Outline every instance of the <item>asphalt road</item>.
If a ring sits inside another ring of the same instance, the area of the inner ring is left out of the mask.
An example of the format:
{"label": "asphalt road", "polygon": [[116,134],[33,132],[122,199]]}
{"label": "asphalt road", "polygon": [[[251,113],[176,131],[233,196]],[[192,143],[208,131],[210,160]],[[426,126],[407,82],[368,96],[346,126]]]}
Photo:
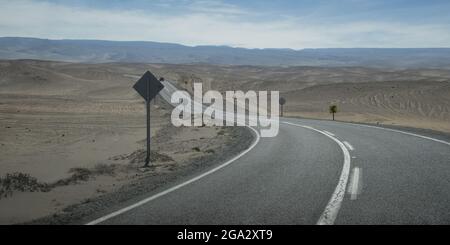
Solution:
{"label": "asphalt road", "polygon": [[94,221],[90,224],[450,224],[450,145],[448,141],[422,137],[393,130],[348,123],[300,119],[281,119],[279,136],[272,138],[257,138],[253,147],[237,159],[203,174],[193,181],[155,191],[140,203],[130,206]]}

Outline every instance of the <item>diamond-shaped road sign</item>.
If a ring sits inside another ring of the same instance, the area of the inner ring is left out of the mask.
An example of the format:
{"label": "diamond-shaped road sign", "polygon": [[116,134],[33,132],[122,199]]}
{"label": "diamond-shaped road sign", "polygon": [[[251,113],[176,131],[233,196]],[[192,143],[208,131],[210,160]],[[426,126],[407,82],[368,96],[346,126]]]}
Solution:
{"label": "diamond-shaped road sign", "polygon": [[133,87],[147,102],[150,102],[164,87],[164,85],[149,71],[147,71],[135,84]]}
{"label": "diamond-shaped road sign", "polygon": [[147,117],[146,115],[147,121],[147,151],[145,163],[144,167],[148,167],[150,163],[150,101],[165,87],[151,72],[147,71],[135,84],[133,87],[146,101],[147,113]]}

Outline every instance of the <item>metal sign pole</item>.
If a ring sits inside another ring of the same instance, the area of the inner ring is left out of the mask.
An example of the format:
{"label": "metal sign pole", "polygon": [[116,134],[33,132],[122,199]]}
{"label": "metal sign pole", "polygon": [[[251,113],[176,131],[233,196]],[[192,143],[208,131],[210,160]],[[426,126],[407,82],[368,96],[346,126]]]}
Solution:
{"label": "metal sign pole", "polygon": [[150,163],[150,101],[146,101],[147,113],[147,150],[145,163],[144,167],[148,167]]}
{"label": "metal sign pole", "polygon": [[147,146],[146,159],[144,167],[148,167],[150,163],[150,97],[150,81],[147,81],[147,91],[146,106],[147,114],[146,112],[147,118]]}
{"label": "metal sign pole", "polygon": [[145,163],[144,167],[149,167],[150,163],[150,103],[156,96],[164,87],[164,85],[154,77],[155,76],[148,71],[135,83],[133,87],[145,100],[146,104],[147,136],[147,149]]}

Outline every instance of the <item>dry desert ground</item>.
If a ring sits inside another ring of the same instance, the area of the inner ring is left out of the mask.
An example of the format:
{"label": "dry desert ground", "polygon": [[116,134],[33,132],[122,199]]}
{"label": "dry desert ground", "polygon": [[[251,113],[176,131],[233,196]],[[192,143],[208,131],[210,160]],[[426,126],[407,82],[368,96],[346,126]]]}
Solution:
{"label": "dry desert ground", "polygon": [[151,184],[156,186],[164,184],[164,178],[172,178],[171,173],[186,174],[183,167],[206,159],[211,156],[218,155],[222,148],[230,145],[239,132],[231,128],[219,127],[186,127],[176,128],[170,124],[171,107],[158,97],[151,104],[152,167],[144,172],[140,167],[144,164],[146,131],[145,106],[143,100],[132,88],[136,79],[129,74],[139,75],[150,69],[151,65],[140,65],[132,68],[124,67],[118,70],[121,65],[86,65],[37,61],[0,61],[0,175],[1,179],[0,194],[0,224],[23,223],[57,213],[70,213],[73,204],[90,202],[93,198],[117,191],[128,185],[138,185],[140,180],[155,176],[163,177]]}
{"label": "dry desert ground", "polygon": [[111,63],[107,64],[87,64],[28,60],[0,61],[0,176],[2,180],[0,203],[0,224],[21,223],[59,213],[70,213],[69,207],[118,190],[139,180],[169,173],[204,156],[218,154],[220,148],[232,144],[239,135],[230,128],[213,127],[175,128],[170,123],[171,107],[158,98],[152,103],[151,112],[153,169],[145,172],[140,171],[145,152],[145,109],[143,101],[132,88],[136,77],[148,70],[189,90],[194,82],[202,82],[204,87],[221,91],[230,90],[278,90],[287,101],[285,108],[285,116],[329,119],[328,106],[335,103],[338,107],[337,120],[399,125],[450,132],[450,70],[423,69],[383,70],[358,67],[280,67],[189,65]]}

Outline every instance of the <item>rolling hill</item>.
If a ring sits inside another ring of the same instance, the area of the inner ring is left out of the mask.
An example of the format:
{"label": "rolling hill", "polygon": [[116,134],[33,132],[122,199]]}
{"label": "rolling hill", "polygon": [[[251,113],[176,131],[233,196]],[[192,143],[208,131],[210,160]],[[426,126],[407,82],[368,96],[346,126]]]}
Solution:
{"label": "rolling hill", "polygon": [[35,59],[61,61],[96,63],[121,62],[134,63],[158,63],[181,64],[199,63],[223,65],[250,65],[273,66],[359,66],[385,68],[446,68],[450,66],[450,48],[416,49],[380,49],[366,48],[344,49],[305,49],[301,50],[283,49],[254,49],[236,48],[225,46],[197,46],[193,47],[176,44],[151,42],[133,41],[72,40],[55,40],[14,37],[1,37],[0,42],[0,59]]}

